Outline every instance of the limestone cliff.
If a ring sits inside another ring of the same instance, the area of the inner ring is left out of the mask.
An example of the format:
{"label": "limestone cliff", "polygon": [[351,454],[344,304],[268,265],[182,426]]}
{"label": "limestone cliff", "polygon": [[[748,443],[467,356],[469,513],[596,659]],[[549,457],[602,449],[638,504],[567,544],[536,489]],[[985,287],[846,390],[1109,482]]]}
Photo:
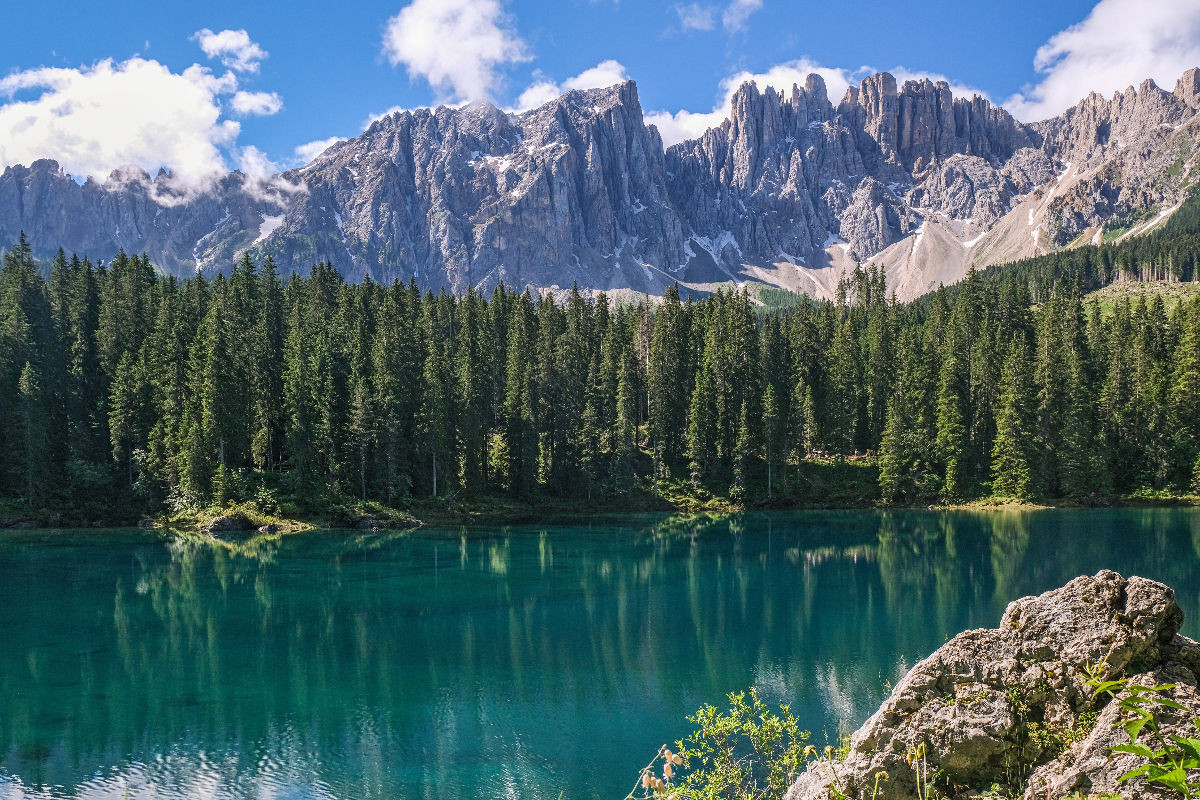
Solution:
{"label": "limestone cliff", "polygon": [[634,83],[567,94],[535,110],[513,115],[486,103],[399,112],[377,120],[358,138],[336,144],[305,167],[265,179],[233,173],[202,187],[183,186],[169,174],[122,170],[103,181],[76,182],[51,161],[7,168],[0,177],[0,241],[12,241],[23,228],[41,256],[61,247],[107,260],[119,249],[145,253],[170,274],[227,271],[244,249],[274,256],[282,272],[305,272],[314,261],[329,260],[350,279],[410,280],[428,288],[563,287],[658,295],[675,280],[697,291],[753,280],[826,298],[856,262],[883,265],[891,288],[904,300],[959,279],[971,265],[985,266],[1084,242],[1145,231],[1165,220],[1190,192],[1199,144],[1200,70],[1189,70],[1170,93],[1148,82],[1107,99],[1093,94],[1058,117],[1028,126],[982,98],[955,98],[946,82],[898,81],[887,72],[869,76],[834,105],[820,76],[784,90],[745,84],[734,94],[728,120],[699,137],[664,150],[658,131],[645,123]]}

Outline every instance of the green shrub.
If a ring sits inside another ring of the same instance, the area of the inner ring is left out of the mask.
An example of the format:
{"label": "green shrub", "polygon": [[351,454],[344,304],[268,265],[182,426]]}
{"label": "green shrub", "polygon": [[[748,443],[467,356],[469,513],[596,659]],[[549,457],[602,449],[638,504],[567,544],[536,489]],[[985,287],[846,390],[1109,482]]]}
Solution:
{"label": "green shrub", "polygon": [[[678,753],[664,745],[652,761],[642,770],[637,783],[626,799],[635,798],[692,798],[708,800],[753,800],[782,797],[817,750],[808,743],[810,732],[801,730],[788,705],[780,705],[778,713],[771,712],[752,687],[748,692],[729,693],[729,710],[722,711],[711,705],[704,706],[687,720],[698,727],[688,738],[677,743]],[[826,758],[833,758],[833,748],[826,748]]]}

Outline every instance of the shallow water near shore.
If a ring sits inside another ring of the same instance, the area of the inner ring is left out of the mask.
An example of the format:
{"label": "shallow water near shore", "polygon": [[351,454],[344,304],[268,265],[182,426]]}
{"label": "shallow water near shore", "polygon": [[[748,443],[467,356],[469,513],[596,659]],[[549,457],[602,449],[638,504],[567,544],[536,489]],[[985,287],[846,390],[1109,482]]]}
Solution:
{"label": "shallow water near shore", "polygon": [[861,724],[904,671],[962,629],[995,626],[1006,603],[1103,568],[1159,579],[1174,586],[1186,615],[1184,634],[1200,634],[1200,511],[1187,509],[978,512],[800,512],[701,518],[634,517],[602,524],[423,530],[401,534],[327,531],[219,542],[192,535],[130,530],[0,532],[0,798],[172,798],[621,798],[659,745],[686,735],[695,708],[753,684],[769,702],[788,702],[819,744]]}

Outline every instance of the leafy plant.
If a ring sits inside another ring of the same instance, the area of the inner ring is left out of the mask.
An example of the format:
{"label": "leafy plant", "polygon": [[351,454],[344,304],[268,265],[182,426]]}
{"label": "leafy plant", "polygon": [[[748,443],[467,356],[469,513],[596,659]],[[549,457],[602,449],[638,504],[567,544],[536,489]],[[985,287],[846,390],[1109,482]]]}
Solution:
{"label": "leafy plant", "polygon": [[637,783],[625,800],[636,798],[707,800],[752,800],[782,796],[817,750],[807,743],[811,732],[802,730],[787,704],[780,705],[778,713],[771,711],[753,688],[748,691],[728,694],[729,708],[725,712],[707,704],[687,719],[698,727],[688,738],[677,743],[678,753],[664,745],[639,775]]}
{"label": "leafy plant", "polygon": [[[1175,791],[1185,798],[1200,797],[1200,742],[1200,738],[1187,737],[1164,733],[1157,713],[1162,709],[1185,711],[1184,707],[1167,696],[1175,688],[1175,684],[1158,684],[1147,686],[1132,683],[1128,678],[1107,680],[1102,677],[1102,665],[1088,671],[1086,684],[1092,687],[1096,695],[1106,694],[1120,705],[1121,717],[1113,726],[1122,728],[1129,737],[1129,744],[1113,746],[1112,752],[1132,754],[1144,758],[1147,762],[1127,772],[1118,780],[1122,782],[1142,776],[1146,781],[1159,784]],[[1200,732],[1200,718],[1192,718],[1192,724]]]}

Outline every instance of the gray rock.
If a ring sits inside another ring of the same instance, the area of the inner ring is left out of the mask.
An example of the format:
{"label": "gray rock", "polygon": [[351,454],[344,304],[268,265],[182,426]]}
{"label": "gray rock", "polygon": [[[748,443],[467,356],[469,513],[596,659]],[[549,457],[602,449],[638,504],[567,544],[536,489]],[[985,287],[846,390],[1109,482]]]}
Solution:
{"label": "gray rock", "polygon": [[1105,697],[1096,698],[1086,684],[1086,669],[1106,661],[1109,675],[1132,675],[1135,682],[1179,682],[1174,698],[1188,710],[1166,721],[1172,731],[1190,729],[1190,718],[1200,714],[1195,672],[1200,665],[1200,645],[1177,634],[1183,617],[1171,588],[1149,580],[1103,571],[1094,576],[1077,578],[1058,590],[1010,603],[997,629],[963,632],[916,666],[903,678],[884,705],[852,736],[850,754],[842,761],[810,767],[788,791],[787,800],[825,800],[832,797],[831,787],[852,797],[871,797],[876,775],[884,771],[890,776],[879,784],[878,800],[896,800],[918,796],[912,753],[923,747],[930,775],[941,769],[940,784],[954,796],[975,796],[995,785],[1024,792],[1029,800],[1063,797],[1073,792],[1120,792],[1139,797],[1155,797],[1154,790],[1137,781],[1118,785],[1118,778],[1137,762],[1136,757],[1112,756],[1109,747],[1128,740],[1111,728],[1119,709]]}
{"label": "gray rock", "polygon": [[211,534],[254,531],[256,527],[250,519],[241,513],[230,514],[217,516],[202,527],[204,531]]}

